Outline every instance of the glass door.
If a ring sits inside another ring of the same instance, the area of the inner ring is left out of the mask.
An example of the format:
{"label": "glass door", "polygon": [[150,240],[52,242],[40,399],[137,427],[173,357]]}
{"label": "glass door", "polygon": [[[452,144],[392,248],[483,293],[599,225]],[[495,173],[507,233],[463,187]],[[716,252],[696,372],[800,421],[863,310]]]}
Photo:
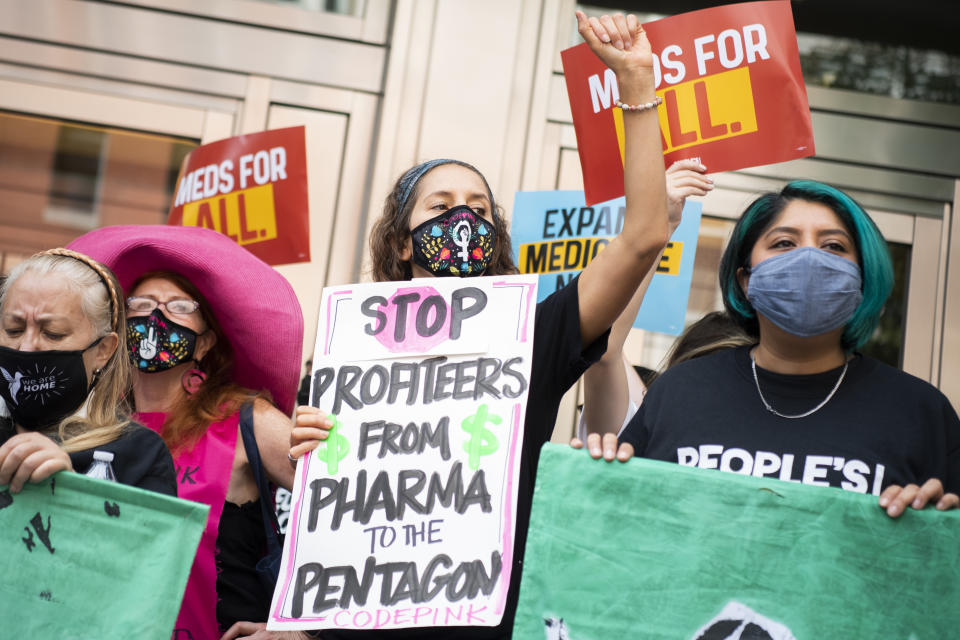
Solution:
{"label": "glass door", "polygon": [[3,80],[0,95],[0,202],[0,274],[6,274],[18,261],[40,250],[64,245],[83,233],[101,226],[123,224],[151,224],[164,223],[182,158],[201,142],[231,135],[234,114],[85,91]]}
{"label": "glass door", "polygon": [[182,159],[198,142],[191,139],[133,132],[99,126],[73,123],[64,120],[0,112],[0,198],[5,204],[0,213],[0,269],[5,274],[21,259],[43,249],[65,245],[79,235],[98,227],[117,224],[160,224],[165,222],[173,188]]}

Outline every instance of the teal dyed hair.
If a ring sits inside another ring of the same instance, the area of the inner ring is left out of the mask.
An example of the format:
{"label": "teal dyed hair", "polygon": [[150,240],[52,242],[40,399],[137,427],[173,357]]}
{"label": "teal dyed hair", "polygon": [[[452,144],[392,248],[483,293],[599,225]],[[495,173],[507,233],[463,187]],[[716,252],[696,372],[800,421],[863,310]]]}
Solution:
{"label": "teal dyed hair", "polygon": [[886,242],[876,225],[863,208],[848,195],[832,186],[812,180],[800,180],[789,183],[782,191],[763,194],[749,205],[738,221],[722,257],[719,272],[720,284],[724,305],[732,317],[750,334],[756,336],[759,332],[755,311],[737,281],[737,272],[742,267],[749,266],[750,255],[757,240],[774,222],[790,201],[799,200],[820,203],[834,211],[854,238],[862,276],[863,298],[843,333],[842,342],[844,349],[851,350],[861,347],[871,336],[893,287],[893,268]]}

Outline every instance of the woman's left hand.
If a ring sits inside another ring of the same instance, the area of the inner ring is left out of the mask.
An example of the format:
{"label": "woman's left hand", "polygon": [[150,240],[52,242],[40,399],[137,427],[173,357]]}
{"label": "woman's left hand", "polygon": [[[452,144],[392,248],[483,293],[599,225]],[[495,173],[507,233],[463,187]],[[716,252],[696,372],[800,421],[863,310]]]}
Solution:
{"label": "woman's left hand", "polygon": [[221,636],[220,640],[248,639],[251,640],[308,640],[311,637],[299,631],[268,631],[266,628],[266,623],[257,623],[245,621],[239,621],[234,624]]}
{"label": "woman's left hand", "polygon": [[333,427],[333,421],[323,410],[307,405],[301,405],[296,408],[294,427],[290,436],[290,444],[289,457],[297,459],[315,449],[329,436],[329,432]]}
{"label": "woman's left hand", "polygon": [[54,473],[63,470],[72,470],[72,464],[68,454],[59,447],[54,441],[40,433],[34,432],[16,434],[0,447],[0,485],[9,484],[9,492],[17,494],[26,482],[41,482]]}
{"label": "woman's left hand", "polygon": [[888,516],[896,518],[903,514],[908,506],[918,510],[933,502],[936,509],[942,511],[954,509],[960,507],[960,496],[953,493],[945,493],[943,485],[939,479],[934,478],[926,481],[921,487],[914,484],[909,484],[904,487],[897,485],[888,486],[879,497],[879,506],[885,509]]}
{"label": "woman's left hand", "polygon": [[[617,434],[612,433],[588,433],[586,447],[590,456],[596,460],[603,458],[607,463],[616,459],[621,462],[625,462],[634,456],[634,449],[632,445],[626,442],[618,444]],[[575,449],[584,449],[584,442],[579,438],[575,437],[570,440],[570,446]]]}
{"label": "woman's left hand", "polygon": [[687,196],[705,196],[714,188],[713,180],[705,175],[706,167],[697,159],[690,158],[674,162],[665,172],[666,184],[668,221],[670,225],[671,235],[682,221],[682,212]]}

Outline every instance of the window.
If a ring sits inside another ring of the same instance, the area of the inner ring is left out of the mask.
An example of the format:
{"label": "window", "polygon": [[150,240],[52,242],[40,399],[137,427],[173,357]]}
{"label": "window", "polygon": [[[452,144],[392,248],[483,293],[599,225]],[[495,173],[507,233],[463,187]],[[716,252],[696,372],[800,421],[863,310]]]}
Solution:
{"label": "window", "polygon": [[804,80],[809,85],[851,90],[896,98],[955,104],[960,103],[960,57],[937,51],[807,33],[798,33],[798,44]]}
{"label": "window", "polygon": [[72,227],[83,230],[96,228],[99,190],[105,138],[103,130],[78,126],[57,126],[56,142],[54,148],[48,201],[43,213],[43,222]]}
{"label": "window", "polygon": [[283,6],[295,7],[307,10],[327,12],[359,17],[364,16],[365,0],[259,0]]}
{"label": "window", "polygon": [[182,158],[198,144],[194,141],[0,112],[0,200],[5,204],[0,209],[0,273],[7,273],[19,260],[40,250],[64,245],[83,233],[101,226],[121,224],[160,224],[165,222]]}

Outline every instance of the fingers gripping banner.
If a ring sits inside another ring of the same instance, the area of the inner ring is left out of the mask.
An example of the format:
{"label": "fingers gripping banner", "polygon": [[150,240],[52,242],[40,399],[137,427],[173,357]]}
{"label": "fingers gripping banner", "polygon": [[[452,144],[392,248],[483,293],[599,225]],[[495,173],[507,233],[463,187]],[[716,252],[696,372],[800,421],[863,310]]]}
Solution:
{"label": "fingers gripping banner", "polygon": [[956,637],[960,622],[960,584],[955,577],[960,563],[960,511],[910,510],[895,521],[879,508],[876,497],[841,490],[759,478],[635,458],[625,464],[594,461],[585,452],[548,444],[541,454],[513,638],[517,640],[637,638],[656,640],[802,640],[814,638],[879,638],[905,640],[932,640]]}
{"label": "fingers gripping banner", "polygon": [[322,295],[312,378],[311,404],[326,411],[334,423],[327,439],[298,463],[283,561],[268,624],[270,629],[380,629],[431,626],[497,625],[502,617],[512,564],[519,466],[532,349],[537,275],[470,278],[434,278],[404,282],[358,284],[325,289]]}
{"label": "fingers gripping banner", "polygon": [[[656,93],[664,102],[657,110],[666,165],[685,158],[699,157],[711,173],[780,162],[815,154],[812,127],[789,0],[728,5],[691,12],[644,24],[653,50]],[[615,75],[583,44],[561,51],[562,60],[581,162],[587,206],[623,195],[624,115],[614,105],[619,96]]]}
{"label": "fingers gripping banner", "polygon": [[25,485],[21,493],[13,494],[0,487],[0,618],[3,622],[1,636],[12,638],[141,638],[151,640],[170,640],[190,569],[207,518],[208,506],[65,471],[41,483]]}

